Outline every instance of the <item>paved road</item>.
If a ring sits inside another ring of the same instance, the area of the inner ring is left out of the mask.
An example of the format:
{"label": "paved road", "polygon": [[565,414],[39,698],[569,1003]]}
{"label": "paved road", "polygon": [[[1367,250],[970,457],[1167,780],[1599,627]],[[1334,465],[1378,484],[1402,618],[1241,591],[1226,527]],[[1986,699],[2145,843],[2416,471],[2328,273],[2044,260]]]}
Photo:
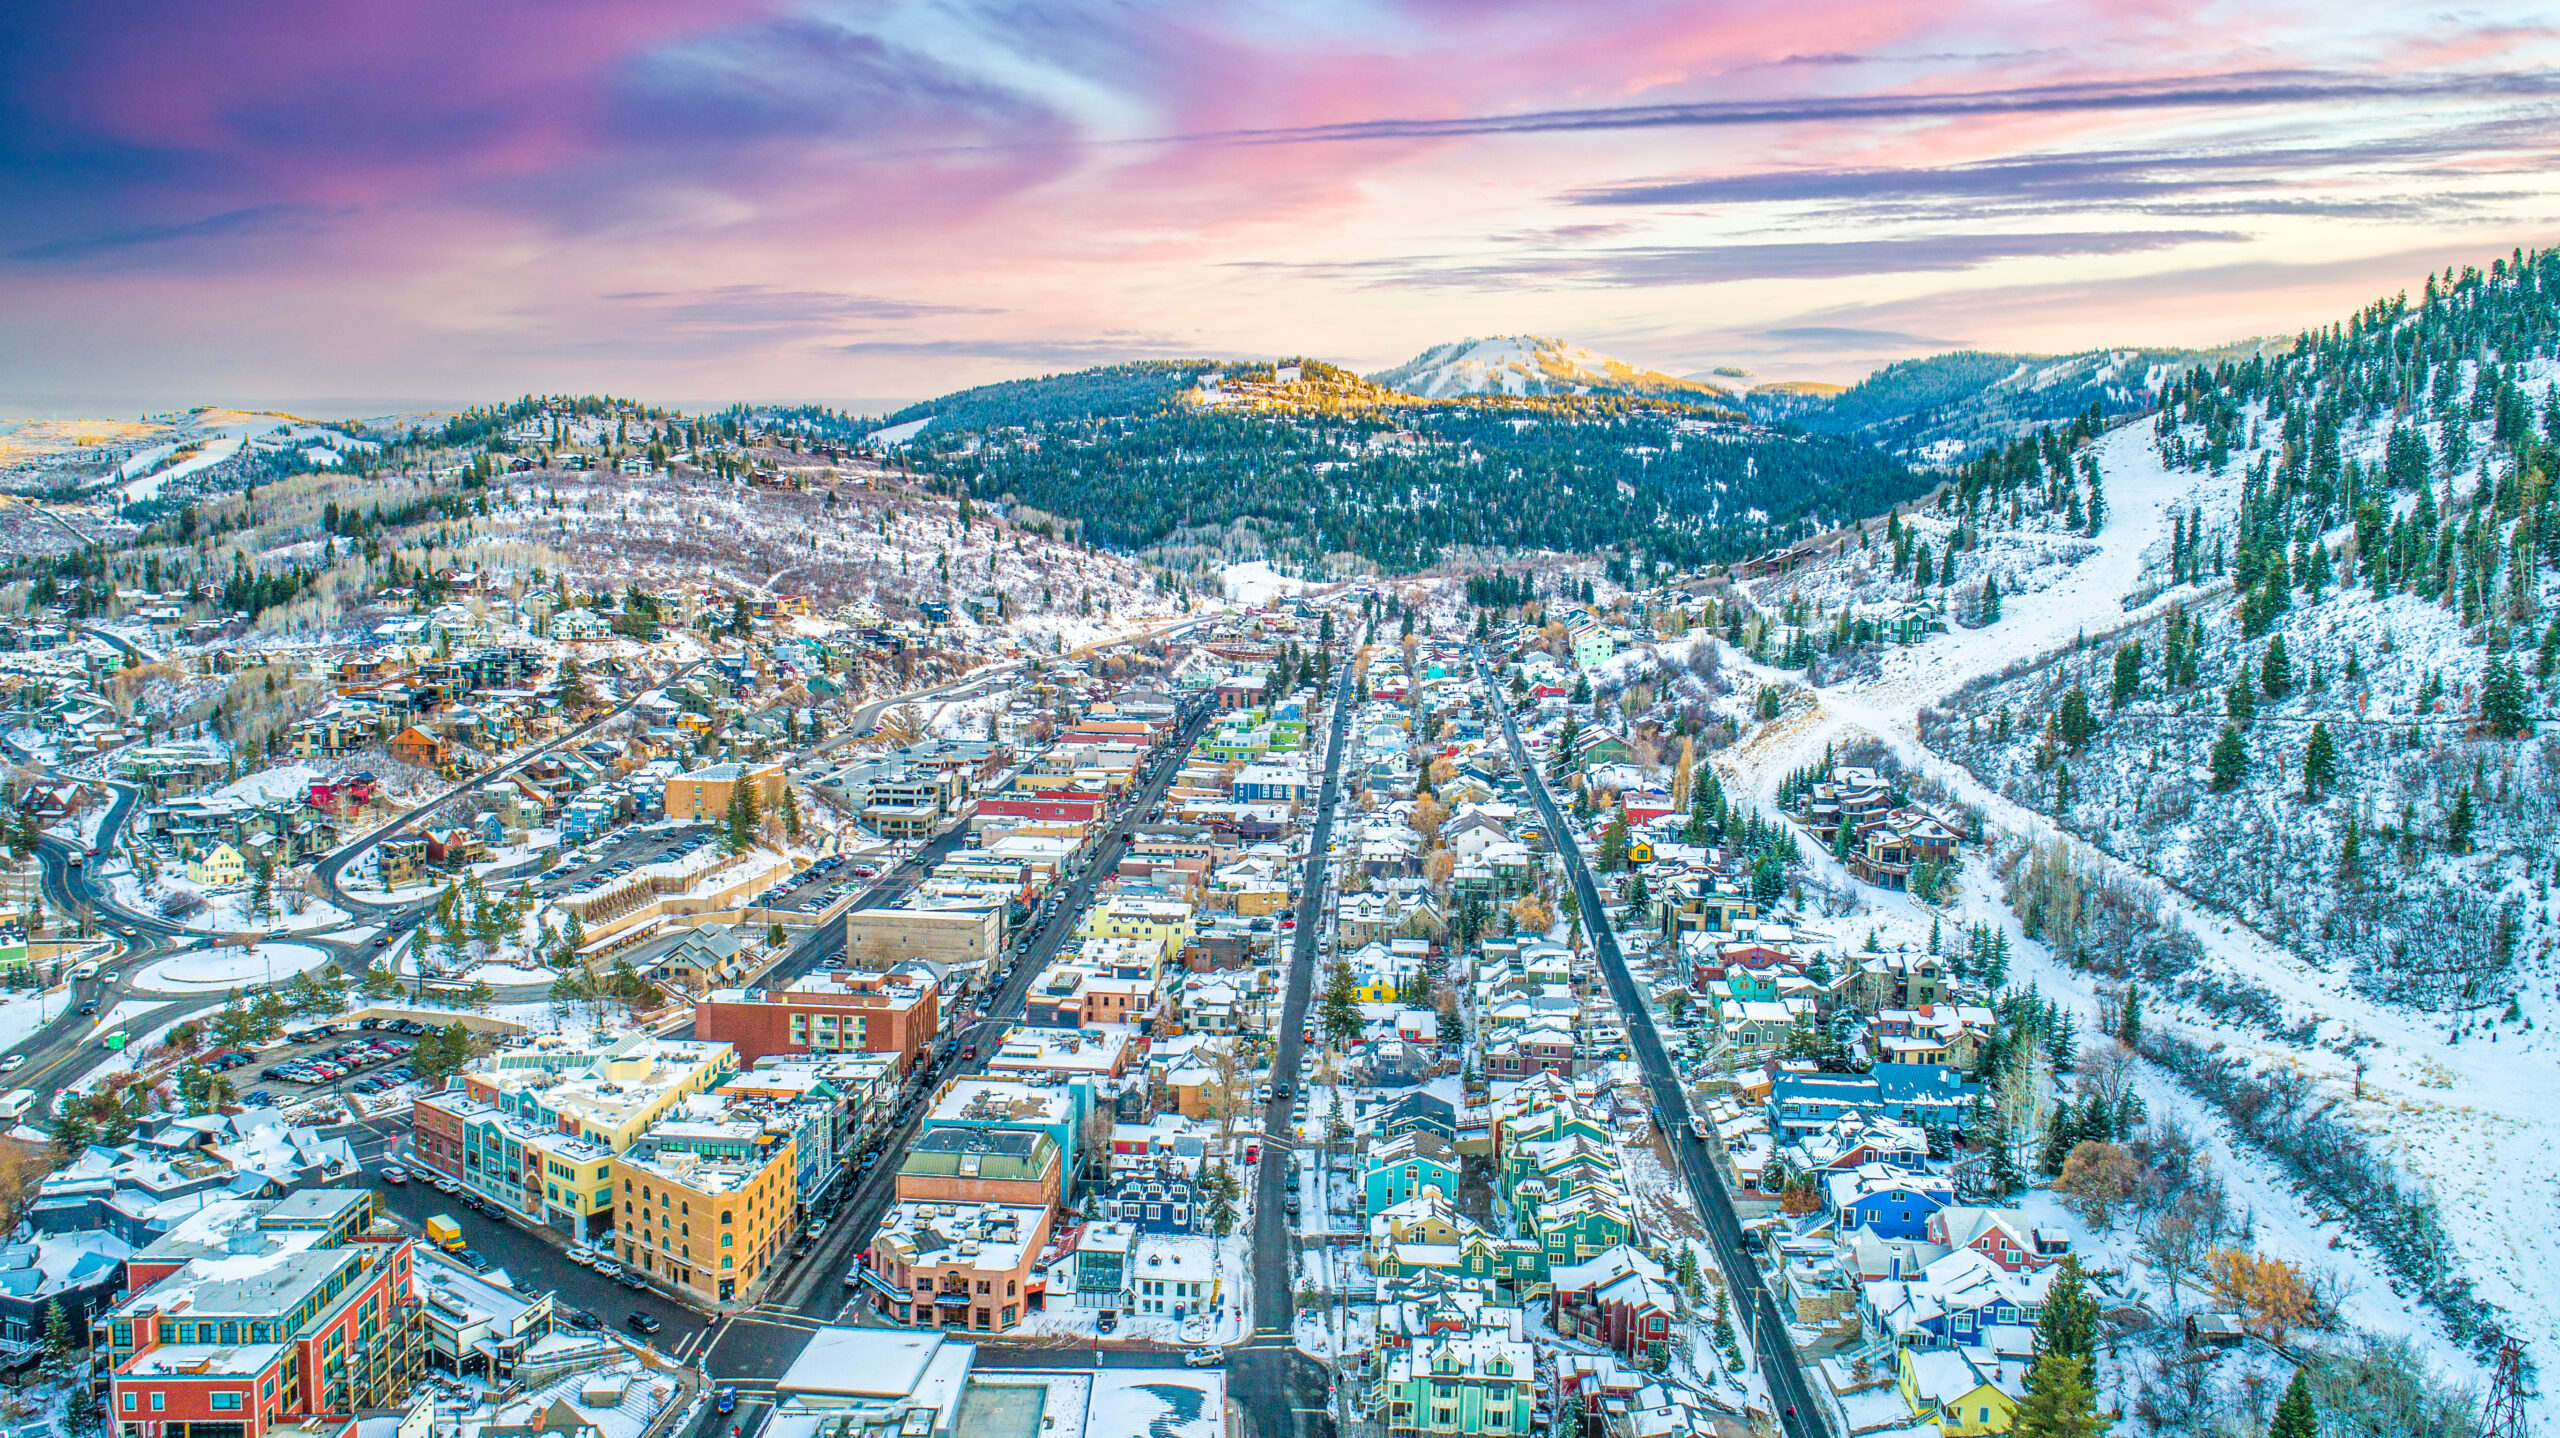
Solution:
{"label": "paved road", "polygon": [[[855,1180],[844,1202],[810,1250],[776,1275],[759,1310],[728,1327],[711,1350],[716,1373],[777,1371],[799,1352],[814,1326],[835,1320],[848,1306],[848,1291],[842,1281],[894,1195],[896,1159],[922,1122],[922,1104],[902,1118],[883,1146],[883,1162]],[[1062,890],[1049,916],[1029,933],[1030,948],[1015,958],[981,1020],[955,1025],[952,1031],[982,1048],[978,1058],[960,1061],[921,1080],[919,1089],[953,1073],[980,1072],[993,1052],[993,1031],[1022,1014],[1029,986],[1072,933],[1078,916],[1118,857],[1120,836],[1153,812],[1211,713],[1205,706],[1194,712],[1158,754],[1144,787],[1124,805],[1117,821],[1093,850],[1094,861]],[[844,927],[832,923],[813,933],[780,967],[777,973],[801,974],[843,949]],[[901,880],[940,861],[935,849],[953,847],[962,835],[955,829],[857,903],[856,908],[893,902],[905,892]]]}
{"label": "paved road", "polygon": [[1350,663],[1341,665],[1333,698],[1325,774],[1305,867],[1273,1072],[1275,1081],[1291,1084],[1291,1095],[1270,1104],[1262,1162],[1257,1170],[1254,1209],[1255,1332],[1230,1360],[1230,1400],[1246,1413],[1256,1438],[1310,1438],[1333,1431],[1323,1367],[1295,1352],[1293,1293],[1295,1241],[1285,1209],[1294,1169],[1294,1116],[1299,1055],[1312,993],[1329,861],[1330,830],[1339,793],[1340,765],[1350,715]]}
{"label": "paved road", "polygon": [[386,1120],[329,1131],[350,1135],[368,1171],[365,1181],[381,1195],[385,1208],[412,1234],[419,1233],[427,1216],[449,1215],[463,1231],[467,1246],[507,1273],[520,1290],[555,1292],[562,1307],[585,1309],[627,1337],[638,1338],[625,1324],[630,1313],[647,1313],[665,1325],[645,1340],[670,1355],[689,1356],[713,1327],[712,1316],[693,1309],[656,1290],[633,1290],[567,1261],[561,1249],[511,1222],[474,1213],[456,1196],[445,1196],[415,1176],[402,1185],[383,1182],[377,1169],[397,1153],[407,1137],[404,1123]]}
{"label": "paved road", "polygon": [[1543,816],[1576,891],[1585,923],[1626,1023],[1632,1047],[1652,1093],[1657,1117],[1677,1154],[1725,1274],[1744,1307],[1753,1343],[1787,1438],[1829,1438],[1824,1410],[1814,1402],[1797,1353],[1758,1269],[1744,1249],[1740,1221],[1718,1170],[1682,1119],[1687,1110],[1677,1075],[1655,1030],[1650,1013],[1620,951],[1576,839],[1521,742],[1512,713],[1493,683],[1490,663],[1480,646],[1476,652],[1483,690],[1501,720],[1515,765],[1529,778],[1528,788]]}

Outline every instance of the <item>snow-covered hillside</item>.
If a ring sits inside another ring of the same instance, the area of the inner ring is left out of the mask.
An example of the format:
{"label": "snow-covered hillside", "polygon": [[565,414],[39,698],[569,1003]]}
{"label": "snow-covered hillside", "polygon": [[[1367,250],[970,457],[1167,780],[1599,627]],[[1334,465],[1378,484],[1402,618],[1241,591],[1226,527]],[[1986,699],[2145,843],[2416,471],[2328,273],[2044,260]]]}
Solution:
{"label": "snow-covered hillside", "polygon": [[[1877,738],[1914,782],[1982,815],[1987,833],[1947,922],[2009,925],[2044,981],[2093,1018],[2123,981],[2140,982],[2150,1006],[2156,1083],[2176,1083],[2224,1116],[2224,1137],[2287,1170],[2308,1221],[2343,1225],[2372,1266],[2353,1275],[2369,1324],[2380,1300],[2448,1364],[2488,1326],[2518,1335],[2546,1372],[2560,1352],[2560,1197],[2526,1157],[2560,1147],[2559,1050],[2545,927],[2560,756],[2547,744],[2466,738],[2497,629],[2485,615],[2400,591],[2383,600],[2342,577],[2244,637],[2241,596],[2211,558],[2173,574],[2173,550],[2201,515],[2193,552],[2228,553],[2244,501],[2244,475],[2287,443],[2280,426],[2249,412],[2222,469],[2196,464],[2198,433],[2138,420],[2091,445],[2110,510],[2099,535],[2059,533],[2046,515],[1971,520],[1951,627],[1810,687],[1798,675],[1728,659],[1793,693],[1783,713],[1716,759],[1738,789],[1770,803],[1786,776],[1861,738]],[[1744,586],[1761,610],[1886,606],[1907,592],[1874,543]],[[2216,793],[2208,755],[2242,674],[2258,685],[2247,775]],[[2096,736],[2038,764],[2043,727],[2075,684],[2093,704]],[[2340,772],[2315,803],[2299,797],[2311,723],[2326,719]],[[2161,659],[2172,613],[2195,642],[2195,679],[2172,684]],[[2393,420],[2344,432],[2343,457],[2380,469]],[[2426,501],[2447,516],[2491,513],[2468,474]],[[1942,553],[1964,522],[1923,510],[1906,532]],[[2114,654],[2134,641],[2143,655],[2122,710],[2113,707]],[[2266,650],[2283,635],[2292,670],[2276,697],[2265,691]],[[1967,612],[1986,574],[2006,592],[1996,621]],[[2359,826],[2361,875],[2340,877],[2348,825]],[[2537,626],[2505,637],[2530,674]],[[2468,793],[2468,837],[2449,843],[2450,815]],[[2528,375],[2535,394],[2557,376],[2537,360]],[[2058,920],[2049,907],[2058,883],[2072,912]]]}
{"label": "snow-covered hillside", "polygon": [[1435,346],[1405,364],[1368,376],[1375,383],[1427,398],[1482,394],[1522,396],[1609,393],[1707,401],[1730,399],[1729,392],[1703,382],[1646,369],[1560,340],[1532,334],[1471,339]]}

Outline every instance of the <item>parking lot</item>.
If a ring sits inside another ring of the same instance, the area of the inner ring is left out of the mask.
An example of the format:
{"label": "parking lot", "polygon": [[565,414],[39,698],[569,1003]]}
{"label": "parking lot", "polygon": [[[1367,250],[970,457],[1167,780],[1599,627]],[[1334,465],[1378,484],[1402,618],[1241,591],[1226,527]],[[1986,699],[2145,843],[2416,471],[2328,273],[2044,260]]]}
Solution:
{"label": "parking lot", "polygon": [[293,1043],[261,1051],[234,1050],[208,1059],[207,1068],[230,1073],[244,1105],[291,1104],[322,1090],[368,1094],[387,1092],[413,1079],[407,1057],[417,1038],[428,1031],[425,1025],[414,1021],[385,1019],[319,1026],[302,1032]]}
{"label": "parking lot", "polygon": [[579,895],[601,891],[651,864],[689,857],[718,840],[718,830],[711,825],[693,824],[667,828],[629,829],[603,842],[594,854],[566,865],[545,877],[540,884],[544,892],[557,895]]}
{"label": "parking lot", "polygon": [[819,861],[787,882],[775,886],[757,899],[757,907],[790,912],[816,912],[870,885],[881,873],[880,863],[837,855]]}

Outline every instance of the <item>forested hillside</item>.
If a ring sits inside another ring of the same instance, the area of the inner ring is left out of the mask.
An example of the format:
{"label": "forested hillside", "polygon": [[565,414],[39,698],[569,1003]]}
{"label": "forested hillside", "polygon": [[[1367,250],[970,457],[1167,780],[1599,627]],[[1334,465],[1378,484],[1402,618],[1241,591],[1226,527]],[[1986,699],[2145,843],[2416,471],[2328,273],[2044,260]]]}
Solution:
{"label": "forested hillside", "polygon": [[[2192,479],[2149,563],[2150,587],[2171,602],[2056,659],[1972,686],[1926,733],[2005,792],[2244,920],[2385,1002],[2450,1013],[2452,1030],[2528,1018],[2516,999],[2560,939],[2548,904],[2560,818],[2560,738],[2535,738],[2560,664],[2560,527],[2548,477],[2560,470],[2560,263],[2546,253],[2428,279],[2420,296],[2383,300],[2279,353],[2196,371],[2170,388],[2164,411],[2102,451],[2111,480],[2142,464]],[[2030,446],[1975,467],[1954,494],[1969,513],[1999,506],[2004,491],[2049,489],[2048,454]]]}
{"label": "forested hillside", "polygon": [[1930,463],[1952,462],[2093,410],[2111,417],[2149,409],[2178,377],[2198,366],[2250,357],[2264,346],[2253,342],[2216,349],[2110,349],[2058,355],[1957,351],[1889,364],[1843,392],[1823,397],[1763,388],[1746,397],[1747,408],[1761,418],[1871,442],[1907,458]]}
{"label": "forested hillside", "polygon": [[1160,390],[1137,385],[1109,417],[1063,419],[1056,416],[1122,382],[1099,372],[1009,389],[1001,423],[969,427],[944,422],[947,411],[986,414],[984,390],[971,406],[920,405],[938,419],[912,446],[917,469],[984,499],[1018,503],[1076,522],[1087,541],[1202,565],[1216,562],[1228,531],[1242,524],[1273,557],[1305,571],[1327,562],[1401,573],[1427,568],[1458,550],[1629,550],[1641,565],[1679,570],[1739,558],[1923,493],[1929,482],[1863,442],[1754,427],[1729,412],[1623,397],[1409,399],[1312,363],[1301,381],[1273,383],[1268,366],[1227,376],[1225,389],[1159,406]]}

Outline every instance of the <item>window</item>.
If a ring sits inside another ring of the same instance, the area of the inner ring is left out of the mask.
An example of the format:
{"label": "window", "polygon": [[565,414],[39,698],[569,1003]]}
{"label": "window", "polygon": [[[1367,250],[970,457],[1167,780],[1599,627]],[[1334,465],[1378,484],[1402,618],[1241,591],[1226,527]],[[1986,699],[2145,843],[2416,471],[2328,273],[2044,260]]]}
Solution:
{"label": "window", "polygon": [[150,1396],[150,1409],[156,1412],[165,1411],[165,1393],[155,1391]]}
{"label": "window", "polygon": [[211,1411],[222,1412],[235,1412],[243,1410],[245,1394],[237,1392],[216,1392],[209,1395],[209,1407]]}
{"label": "window", "polygon": [[728,1210],[722,1210],[719,1222],[723,1225],[727,1225],[731,1224],[733,1220],[732,1211]]}
{"label": "window", "polygon": [[981,1279],[976,1281],[976,1290],[978,1294],[985,1295],[992,1293],[991,1280]]}
{"label": "window", "polygon": [[126,1392],[123,1396],[123,1407],[125,1411],[130,1412],[135,1411],[137,1407],[137,1395],[132,1392]]}
{"label": "window", "polygon": [[729,1233],[724,1233],[720,1235],[720,1245],[725,1248],[733,1246],[734,1235]]}

